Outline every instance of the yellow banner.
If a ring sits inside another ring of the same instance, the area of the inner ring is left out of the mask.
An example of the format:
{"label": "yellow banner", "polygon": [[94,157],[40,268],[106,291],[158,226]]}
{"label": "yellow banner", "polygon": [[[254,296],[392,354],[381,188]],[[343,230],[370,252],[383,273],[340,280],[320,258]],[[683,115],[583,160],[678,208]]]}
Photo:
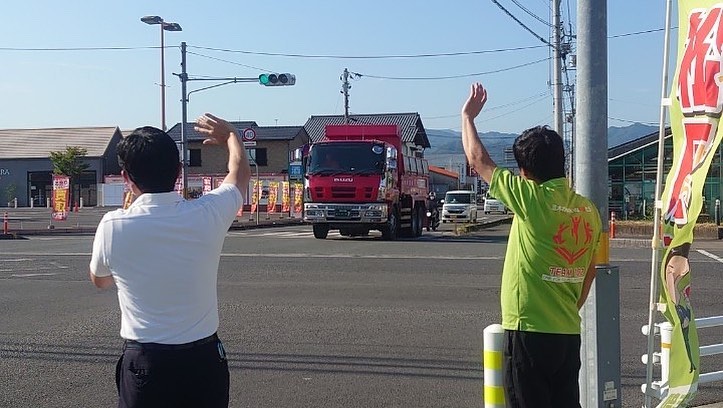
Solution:
{"label": "yellow banner", "polygon": [[282,181],[282,195],[281,208],[281,212],[285,213],[289,212],[290,208],[289,186],[289,182],[288,181],[284,181],[283,183]]}
{"label": "yellow banner", "polygon": [[279,182],[273,181],[269,183],[269,191],[267,205],[267,213],[271,214],[276,212],[276,205],[278,194]]}
{"label": "yellow banner", "polygon": [[253,183],[253,187],[251,201],[251,207],[250,212],[253,213],[257,211],[258,207],[259,200],[261,187],[261,182],[254,179]]}
{"label": "yellow banner", "polygon": [[722,59],[720,50],[723,45],[723,4],[718,0],[679,0],[678,61],[670,97],[673,102],[670,108],[671,124],[673,136],[673,163],[666,180],[663,195],[663,237],[665,250],[660,269],[661,289],[660,301],[667,305],[664,315],[673,326],[673,335],[670,352],[669,393],[657,407],[675,407],[686,406],[697,390],[699,371],[699,344],[691,302],[691,267],[688,257],[693,237],[693,230],[703,204],[702,190],[715,152],[722,138],[719,124],[723,107],[723,95],[720,84],[723,77],[721,70]]}
{"label": "yellow banner", "polygon": [[51,216],[53,220],[62,221],[68,219],[69,205],[70,178],[68,176],[60,175],[53,175],[52,179],[53,185],[53,195],[52,212]]}
{"label": "yellow banner", "polygon": [[294,183],[294,214],[301,214],[303,210],[303,184],[299,183]]}

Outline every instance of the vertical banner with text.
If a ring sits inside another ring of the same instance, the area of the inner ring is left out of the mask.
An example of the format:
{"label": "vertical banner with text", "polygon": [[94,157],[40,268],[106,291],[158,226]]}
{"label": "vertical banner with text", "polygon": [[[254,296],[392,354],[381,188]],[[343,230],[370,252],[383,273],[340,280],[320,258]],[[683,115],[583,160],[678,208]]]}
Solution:
{"label": "vertical banner with text", "polygon": [[284,213],[288,213],[290,210],[290,206],[289,189],[290,185],[288,181],[283,181],[282,184],[282,189],[281,212]]}
{"label": "vertical banner with text", "polygon": [[664,254],[660,270],[661,289],[660,302],[667,305],[664,315],[673,326],[673,335],[670,347],[669,380],[668,394],[657,407],[685,407],[697,390],[700,363],[698,337],[691,302],[691,266],[688,257],[693,238],[693,230],[703,205],[702,190],[715,152],[721,140],[720,120],[723,109],[723,94],[721,90],[721,48],[723,44],[723,4],[716,0],[680,0],[678,4],[679,12],[679,32],[676,70],[671,93],[670,119],[673,136],[673,162],[665,183],[665,189],[662,196]]}
{"label": "vertical banner with text", "polygon": [[258,211],[258,206],[260,195],[261,186],[261,182],[258,180],[254,180],[253,183],[253,187],[251,200],[251,204],[250,213],[254,213]]}
{"label": "vertical banner with text", "polygon": [[202,195],[205,195],[209,193],[213,190],[212,177],[208,176],[204,176],[203,178],[202,176]]}
{"label": "vertical banner with text", "polygon": [[295,218],[297,214],[300,215],[303,213],[303,191],[304,185],[300,183],[294,183],[294,203],[293,207],[294,211],[293,210]]}
{"label": "vertical banner with text", "polygon": [[53,175],[52,179],[53,187],[52,219],[60,221],[66,220],[68,218],[69,206],[68,199],[69,201],[70,177],[63,175]]}
{"label": "vertical banner with text", "polygon": [[269,191],[267,205],[267,213],[272,214],[276,212],[276,206],[278,195],[279,182],[275,181],[269,182]]}

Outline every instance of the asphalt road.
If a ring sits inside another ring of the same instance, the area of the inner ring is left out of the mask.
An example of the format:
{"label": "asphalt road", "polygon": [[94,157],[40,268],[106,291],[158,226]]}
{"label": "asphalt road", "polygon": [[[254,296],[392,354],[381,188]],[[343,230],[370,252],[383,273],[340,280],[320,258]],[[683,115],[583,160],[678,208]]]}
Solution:
{"label": "asphalt road", "polygon": [[[220,334],[227,347],[231,370],[231,407],[482,407],[482,373],[480,357],[483,328],[499,321],[499,286],[508,226],[497,227],[467,236],[456,236],[445,223],[441,231],[425,233],[420,239],[386,242],[375,236],[351,239],[332,233],[323,241],[314,239],[310,226],[231,231],[226,240],[219,271]],[[121,347],[116,290],[99,291],[86,279],[92,236],[37,236],[27,240],[0,241],[0,407],[113,407],[116,403],[114,368]],[[647,322],[650,258],[649,248],[612,248],[612,263],[621,267],[622,406],[641,407],[640,385],[645,379],[645,366],[639,361],[647,343],[639,328]],[[722,315],[723,263],[695,250],[691,256],[694,279],[694,307],[698,316]],[[702,386],[694,406],[723,401],[723,387],[720,383]],[[723,328],[700,330],[701,344],[721,342]],[[723,370],[723,356],[703,357],[702,371]],[[696,243],[696,247],[723,259],[723,242]]]}

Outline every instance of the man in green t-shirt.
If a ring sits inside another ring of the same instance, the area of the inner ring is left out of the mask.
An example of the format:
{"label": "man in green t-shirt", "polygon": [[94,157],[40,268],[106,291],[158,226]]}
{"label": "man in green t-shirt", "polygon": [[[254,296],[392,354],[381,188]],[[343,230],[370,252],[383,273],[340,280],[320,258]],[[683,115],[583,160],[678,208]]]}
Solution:
{"label": "man in green t-shirt", "polygon": [[548,127],[537,127],[524,131],[513,143],[513,152],[520,171],[520,177],[505,169],[498,168],[479,139],[474,121],[487,101],[487,92],[479,83],[471,85],[471,93],[462,110],[462,139],[468,162],[489,185],[489,193],[505,204],[515,214],[510,232],[503,270],[501,291],[502,325],[504,329],[504,386],[507,407],[547,407],[556,408],[579,407],[580,331],[579,309],[584,303],[595,275],[593,257],[601,232],[601,221],[595,205],[589,200],[570,189],[564,172],[565,156],[562,138]]}

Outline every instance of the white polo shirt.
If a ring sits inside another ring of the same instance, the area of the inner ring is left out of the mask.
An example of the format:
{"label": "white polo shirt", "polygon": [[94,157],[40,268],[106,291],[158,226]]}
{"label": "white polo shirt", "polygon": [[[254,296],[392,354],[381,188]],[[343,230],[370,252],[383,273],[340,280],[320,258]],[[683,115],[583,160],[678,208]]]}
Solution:
{"label": "white polo shirt", "polygon": [[234,184],[223,184],[216,189],[196,200],[186,201],[175,192],[147,194],[140,195],[128,209],[109,212],[100,221],[94,239],[90,270],[96,277],[113,276],[117,288],[121,315],[121,338],[132,340],[166,344],[184,344],[209,336],[217,331],[219,323],[217,301],[217,274],[220,255],[225,236],[242,202],[241,194]]}

